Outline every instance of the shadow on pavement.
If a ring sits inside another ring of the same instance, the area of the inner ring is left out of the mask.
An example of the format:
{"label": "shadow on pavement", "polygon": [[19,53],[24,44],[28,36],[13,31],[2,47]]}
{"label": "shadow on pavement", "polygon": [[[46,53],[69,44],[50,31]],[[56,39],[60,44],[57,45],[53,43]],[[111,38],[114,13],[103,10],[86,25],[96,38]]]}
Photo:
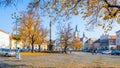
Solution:
{"label": "shadow on pavement", "polygon": [[18,65],[12,64],[13,65],[6,63],[0,63],[0,68],[33,68],[33,66],[31,65],[19,64],[20,65],[16,64]]}

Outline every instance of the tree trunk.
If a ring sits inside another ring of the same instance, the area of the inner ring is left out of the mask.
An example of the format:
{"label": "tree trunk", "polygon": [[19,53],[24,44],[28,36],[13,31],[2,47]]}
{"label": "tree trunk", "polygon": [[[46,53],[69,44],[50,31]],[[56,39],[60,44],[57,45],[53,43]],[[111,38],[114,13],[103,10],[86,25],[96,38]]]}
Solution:
{"label": "tree trunk", "polygon": [[67,45],[65,45],[64,50],[65,53],[68,53],[66,52],[67,48]]}
{"label": "tree trunk", "polygon": [[40,46],[39,44],[39,53],[41,51]]}
{"label": "tree trunk", "polygon": [[34,44],[32,42],[31,46],[32,44],[32,54],[34,51]]}
{"label": "tree trunk", "polygon": [[34,38],[33,40],[34,34],[32,37],[32,44],[31,42],[32,48],[32,54],[34,51]]}

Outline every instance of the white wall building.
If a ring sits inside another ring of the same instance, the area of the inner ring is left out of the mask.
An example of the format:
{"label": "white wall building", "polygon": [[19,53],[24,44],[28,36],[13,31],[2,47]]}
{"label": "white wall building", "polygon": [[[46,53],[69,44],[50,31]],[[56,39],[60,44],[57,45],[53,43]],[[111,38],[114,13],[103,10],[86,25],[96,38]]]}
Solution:
{"label": "white wall building", "polygon": [[23,43],[21,42],[17,42],[17,43],[16,45],[16,40],[11,39],[10,42],[11,42],[10,47],[10,48],[14,50],[14,49],[18,48],[22,49],[23,47]]}
{"label": "white wall building", "polygon": [[117,35],[116,40],[117,49],[120,49],[120,30],[116,32],[116,37]]}
{"label": "white wall building", "polygon": [[10,48],[9,43],[10,45],[10,40],[9,33],[6,32],[2,30],[0,30],[0,48]]}

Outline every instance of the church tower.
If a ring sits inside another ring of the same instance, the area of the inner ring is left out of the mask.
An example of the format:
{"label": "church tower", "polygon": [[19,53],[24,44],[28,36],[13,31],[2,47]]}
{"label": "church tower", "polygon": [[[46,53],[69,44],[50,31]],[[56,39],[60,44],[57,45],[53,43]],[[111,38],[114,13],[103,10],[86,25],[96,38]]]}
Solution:
{"label": "church tower", "polygon": [[75,38],[79,38],[79,32],[77,28],[77,26],[76,24],[74,36]]}
{"label": "church tower", "polygon": [[82,50],[86,49],[87,47],[87,45],[85,44],[88,39],[85,35],[84,31],[83,34],[83,35],[82,39],[83,37],[82,42]]}

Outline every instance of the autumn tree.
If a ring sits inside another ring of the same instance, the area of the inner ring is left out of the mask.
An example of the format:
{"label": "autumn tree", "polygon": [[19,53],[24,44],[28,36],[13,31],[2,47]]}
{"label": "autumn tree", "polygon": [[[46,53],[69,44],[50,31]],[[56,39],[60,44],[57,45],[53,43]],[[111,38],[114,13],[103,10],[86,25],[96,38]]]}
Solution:
{"label": "autumn tree", "polygon": [[72,44],[71,42],[73,38],[72,29],[70,25],[70,23],[66,24],[68,25],[59,25],[58,31],[59,39],[62,44],[62,46],[65,48],[63,49],[66,54],[66,51],[68,47],[68,46]]}
{"label": "autumn tree", "polygon": [[46,41],[46,37],[48,34],[48,32],[46,28],[45,30],[42,26],[38,31],[38,34],[37,37],[38,35],[37,39],[36,44],[38,44],[39,48],[39,52],[40,50],[40,46]]}
{"label": "autumn tree", "polygon": [[79,38],[77,39],[78,38],[74,38],[73,43],[73,45],[76,50],[80,50],[82,47],[82,43]]}
{"label": "autumn tree", "polygon": [[42,41],[40,39],[44,40],[46,36],[46,33],[45,35],[41,35],[45,33],[44,30],[44,29],[41,25],[40,19],[40,15],[38,13],[31,11],[28,12],[24,12],[20,13],[22,14],[21,22],[20,20],[19,34],[20,32],[22,42],[26,45],[24,46],[28,46],[31,45],[32,47],[32,52],[34,52],[34,47],[35,43],[37,45],[40,43],[37,43]]}
{"label": "autumn tree", "polygon": [[[42,15],[47,16],[51,18],[51,20],[60,20],[57,22],[62,21],[64,21],[71,18],[69,17],[72,17],[72,15],[76,15],[83,14],[83,19],[84,19],[88,20],[87,25],[90,26],[101,26],[105,32],[107,32],[113,28],[113,23],[116,22],[120,23],[120,1],[118,0],[31,0],[31,1],[28,6],[29,9],[31,10],[35,9],[39,9],[40,10],[39,13],[44,14]],[[5,5],[12,4],[13,4],[19,0],[2,0],[1,2],[0,0],[0,5],[5,4]]]}
{"label": "autumn tree", "polygon": [[93,27],[97,26],[101,26],[104,31],[107,32],[113,28],[113,24],[116,20],[119,24],[120,22],[120,9],[119,0],[33,0],[35,1],[29,4],[30,6],[28,7],[34,8],[38,8],[42,10],[43,11],[47,11],[43,13],[47,14],[50,17],[54,19],[52,20],[66,21],[64,20],[71,19],[69,18],[73,15],[76,15],[83,14],[83,19],[84,19],[88,20],[87,25],[87,26],[91,26]]}

